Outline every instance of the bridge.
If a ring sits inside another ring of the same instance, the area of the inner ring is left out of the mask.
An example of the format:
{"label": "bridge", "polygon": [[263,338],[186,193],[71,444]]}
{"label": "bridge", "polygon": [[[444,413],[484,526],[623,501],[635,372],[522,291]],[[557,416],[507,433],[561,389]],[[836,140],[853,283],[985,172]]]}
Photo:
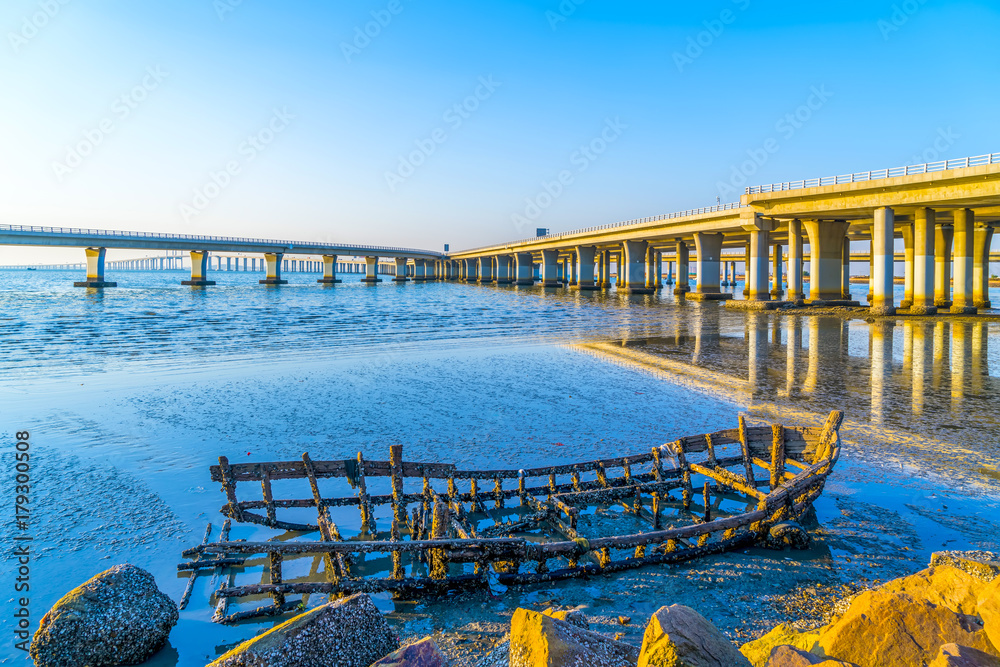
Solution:
{"label": "bridge", "polygon": [[[468,281],[533,284],[535,263],[539,265],[542,286],[574,285],[583,290],[610,288],[612,262],[618,266],[619,288],[634,293],[650,293],[663,287],[663,258],[668,257],[667,285],[672,283],[672,264],[678,265],[675,293],[691,300],[727,300],[734,296],[721,290],[734,261],[723,256],[724,249],[740,249],[747,269],[746,299],[726,305],[755,310],[772,309],[788,302],[803,305],[860,305],[849,298],[851,242],[870,241],[871,310],[875,315],[896,313],[893,293],[896,238],[904,240],[905,297],[898,307],[912,314],[934,314],[942,307],[961,314],[988,307],[989,258],[994,226],[1000,223],[1000,153],[975,157],[747,188],[740,202],[449,253],[448,260],[458,262],[461,279]],[[809,244],[809,294],[804,291],[804,245]],[[693,247],[696,251],[696,287],[692,290],[688,278]],[[787,295],[783,288],[784,251],[787,247]]]}
{"label": "bridge", "polygon": [[415,281],[435,276],[434,269],[445,255],[436,252],[403,248],[227,237],[33,226],[0,225],[0,245],[85,248],[87,263],[87,281],[76,282],[77,286],[98,288],[112,287],[116,284],[105,281],[105,261],[107,248],[188,251],[191,258],[191,280],[182,282],[186,285],[205,286],[215,284],[206,278],[209,252],[251,253],[263,255],[261,263],[267,277],[260,284],[274,285],[287,283],[281,277],[283,258],[288,253],[320,257],[323,264],[323,277],[318,283],[339,283],[336,276],[338,256],[365,257],[365,282],[379,283],[378,270],[379,257],[393,257],[398,270],[396,280],[406,280],[407,265],[413,264]]}

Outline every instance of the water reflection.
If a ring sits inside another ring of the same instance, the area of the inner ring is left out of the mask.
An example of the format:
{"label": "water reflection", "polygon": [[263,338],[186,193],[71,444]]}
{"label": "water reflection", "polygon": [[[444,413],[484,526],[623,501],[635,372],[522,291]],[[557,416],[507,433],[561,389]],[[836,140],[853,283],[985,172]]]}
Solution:
{"label": "water reflection", "polygon": [[894,438],[923,437],[971,449],[993,460],[1000,454],[1000,430],[991,398],[999,394],[1000,384],[991,374],[989,323],[970,320],[920,320],[864,322],[831,317],[785,316],[763,313],[746,313],[742,334],[720,325],[720,310],[706,307],[674,323],[674,335],[629,339],[619,346],[589,345],[584,347],[623,360],[684,377],[702,390],[716,391],[748,406],[822,415],[833,409],[844,409],[853,423],[886,429],[869,433],[896,431]]}

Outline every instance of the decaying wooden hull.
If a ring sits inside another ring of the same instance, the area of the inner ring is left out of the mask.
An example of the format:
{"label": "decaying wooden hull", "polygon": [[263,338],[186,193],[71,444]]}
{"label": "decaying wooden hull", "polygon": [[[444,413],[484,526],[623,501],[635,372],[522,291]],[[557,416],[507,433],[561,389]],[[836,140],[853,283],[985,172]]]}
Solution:
{"label": "decaying wooden hull", "polygon": [[[209,542],[209,529],[202,544],[183,553],[190,561],[177,566],[193,575],[212,569],[224,582],[215,592],[218,604],[214,620],[229,623],[255,617],[279,615],[300,607],[305,601],[294,596],[387,592],[408,597],[468,589],[521,585],[613,572],[649,565],[672,563],[758,544],[775,524],[800,517],[818,497],[840,454],[839,429],[844,413],[834,411],[822,428],[748,427],[741,416],[737,429],[684,438],[646,453],[620,458],[523,470],[461,470],[450,464],[405,462],[401,445],[391,447],[389,461],[314,461],[305,453],[301,461],[231,464],[224,457],[211,470],[212,479],[221,483],[228,502],[221,510],[228,519],[220,541]],[[256,524],[287,532],[267,542],[229,541],[229,521]],[[361,521],[344,540],[329,510],[356,506]],[[274,498],[274,487],[288,480],[307,482],[312,496],[298,499]],[[601,535],[587,528],[611,518],[641,522],[642,528]],[[304,557],[314,559],[309,576],[285,580],[283,562]],[[321,481],[340,479],[354,488],[351,494],[325,498],[320,489]],[[251,571],[263,565],[260,582],[236,587],[232,581],[237,570]],[[271,598],[265,605],[229,614],[229,600]],[[260,499],[239,500],[237,488],[258,488]],[[288,515],[312,510],[315,523]],[[368,491],[379,483],[386,484],[385,494]]]}

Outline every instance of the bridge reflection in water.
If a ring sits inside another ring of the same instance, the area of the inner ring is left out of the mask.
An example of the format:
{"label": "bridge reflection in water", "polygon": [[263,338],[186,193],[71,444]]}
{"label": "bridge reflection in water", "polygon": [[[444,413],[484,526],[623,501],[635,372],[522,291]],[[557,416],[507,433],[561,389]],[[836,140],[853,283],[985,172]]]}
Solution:
{"label": "bridge reflection in water", "polygon": [[964,473],[998,479],[997,465],[1000,460],[1000,434],[995,397],[1000,395],[1000,381],[991,375],[990,338],[1000,335],[997,324],[964,320],[847,321],[837,317],[792,316],[778,317],[762,313],[747,313],[742,333],[715,308],[698,308],[677,321],[674,335],[574,346],[610,360],[668,375],[671,380],[735,401],[760,417],[784,419],[789,423],[818,423],[829,409],[845,409],[849,421],[844,431],[891,458],[904,452],[928,463],[942,464],[950,458]]}

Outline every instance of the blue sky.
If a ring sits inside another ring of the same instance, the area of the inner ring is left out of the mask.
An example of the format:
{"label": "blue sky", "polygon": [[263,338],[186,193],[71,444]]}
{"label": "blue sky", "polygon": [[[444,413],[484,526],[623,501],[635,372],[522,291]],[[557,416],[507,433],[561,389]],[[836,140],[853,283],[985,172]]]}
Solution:
{"label": "blue sky", "polygon": [[[597,0],[494,0],[482,3],[382,0],[335,3],[250,0],[173,0],[168,3],[83,0],[7,0],[0,10],[0,85],[5,94],[0,110],[0,223],[57,225],[399,245],[434,249],[467,247],[528,236],[536,225],[558,231],[732,201],[743,174],[733,173],[771,138],[779,145],[745,180],[751,185],[1000,151],[997,125],[1000,11],[986,2],[883,1],[824,3],[730,0],[683,4]],[[32,258],[76,258],[74,251],[33,251]],[[0,264],[21,261],[25,252],[0,248]]]}

